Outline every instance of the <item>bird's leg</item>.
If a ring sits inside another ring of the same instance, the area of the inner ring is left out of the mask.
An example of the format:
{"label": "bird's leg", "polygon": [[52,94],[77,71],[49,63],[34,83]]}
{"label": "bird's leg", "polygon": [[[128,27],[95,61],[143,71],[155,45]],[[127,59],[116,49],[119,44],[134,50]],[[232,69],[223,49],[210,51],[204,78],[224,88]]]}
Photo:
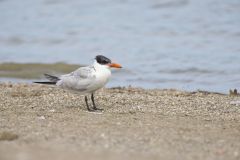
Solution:
{"label": "bird's leg", "polygon": [[85,100],[88,111],[94,111],[91,109],[90,108],[88,104],[88,100],[87,96],[85,96]]}
{"label": "bird's leg", "polygon": [[102,110],[104,109],[98,108],[96,107],[94,99],[94,94],[92,92],[91,97],[91,98],[93,105],[93,109],[96,110]]}

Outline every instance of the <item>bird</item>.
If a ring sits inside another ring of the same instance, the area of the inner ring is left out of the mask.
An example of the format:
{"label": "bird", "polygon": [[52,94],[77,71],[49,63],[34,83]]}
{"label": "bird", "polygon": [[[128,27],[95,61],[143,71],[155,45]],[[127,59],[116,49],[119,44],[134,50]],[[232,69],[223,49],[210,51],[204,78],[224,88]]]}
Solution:
{"label": "bird", "polygon": [[[95,103],[94,96],[95,91],[96,91],[104,87],[109,80],[111,76],[111,68],[122,68],[122,66],[121,65],[117,63],[113,63],[110,59],[102,55],[97,55],[94,60],[93,64],[88,66],[78,68],[78,69],[70,73],[58,76],[56,76],[48,74],[44,74],[47,80],[49,81],[37,82],[33,82],[35,83],[49,85],[53,85],[63,89],[66,90],[72,91],[79,94],[85,95],[85,101],[87,109],[87,110],[91,112],[96,111],[102,111],[103,109],[97,107]],[[91,96],[92,106],[91,109],[88,103],[88,94],[92,95]]]}

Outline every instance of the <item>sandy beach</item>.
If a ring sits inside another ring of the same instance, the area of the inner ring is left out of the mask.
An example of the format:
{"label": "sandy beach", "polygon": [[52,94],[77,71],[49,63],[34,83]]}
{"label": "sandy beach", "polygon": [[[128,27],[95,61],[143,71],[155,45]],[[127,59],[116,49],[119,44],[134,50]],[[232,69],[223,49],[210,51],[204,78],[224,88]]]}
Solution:
{"label": "sandy beach", "polygon": [[70,93],[62,90],[41,85],[19,84],[6,84],[0,84],[0,159],[5,160],[22,159],[26,160],[35,159],[112,159],[187,159],[217,159],[240,159],[240,97],[206,92],[187,92],[175,90],[146,90],[138,88],[120,88],[102,89],[96,93],[96,102],[100,108],[104,108],[104,112],[89,113],[86,109],[83,96]]}

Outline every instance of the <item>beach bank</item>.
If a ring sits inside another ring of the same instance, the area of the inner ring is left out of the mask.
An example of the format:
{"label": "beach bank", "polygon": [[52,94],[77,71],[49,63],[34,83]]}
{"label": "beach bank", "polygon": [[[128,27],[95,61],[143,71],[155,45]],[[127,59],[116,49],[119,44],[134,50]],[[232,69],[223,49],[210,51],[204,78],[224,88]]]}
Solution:
{"label": "beach bank", "polygon": [[104,108],[104,112],[89,113],[86,109],[83,96],[70,93],[60,89],[40,85],[20,84],[0,84],[0,159],[21,159],[22,156],[28,159],[78,159],[83,158],[96,159],[122,159],[122,156],[131,159],[160,159],[158,158],[168,159],[240,159],[240,97],[208,92],[189,92],[174,90],[162,90],[158,89],[148,90],[133,87],[103,89],[96,93],[96,102],[100,108]]}

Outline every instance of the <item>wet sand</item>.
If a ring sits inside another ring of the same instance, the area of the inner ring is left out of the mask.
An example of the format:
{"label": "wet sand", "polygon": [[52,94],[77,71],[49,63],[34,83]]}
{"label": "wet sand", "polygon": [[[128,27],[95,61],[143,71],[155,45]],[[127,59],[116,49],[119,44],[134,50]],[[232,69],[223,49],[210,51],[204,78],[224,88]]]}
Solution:
{"label": "wet sand", "polygon": [[46,87],[41,85],[13,84],[0,84],[0,160],[23,159],[114,159],[194,159],[240,159],[240,97],[204,92],[195,92],[193,93],[175,90],[147,90],[136,88],[119,88],[103,89],[96,93],[96,102],[98,106],[104,109],[104,112],[91,113],[86,111],[85,103],[82,96],[74,94],[55,88]]}

